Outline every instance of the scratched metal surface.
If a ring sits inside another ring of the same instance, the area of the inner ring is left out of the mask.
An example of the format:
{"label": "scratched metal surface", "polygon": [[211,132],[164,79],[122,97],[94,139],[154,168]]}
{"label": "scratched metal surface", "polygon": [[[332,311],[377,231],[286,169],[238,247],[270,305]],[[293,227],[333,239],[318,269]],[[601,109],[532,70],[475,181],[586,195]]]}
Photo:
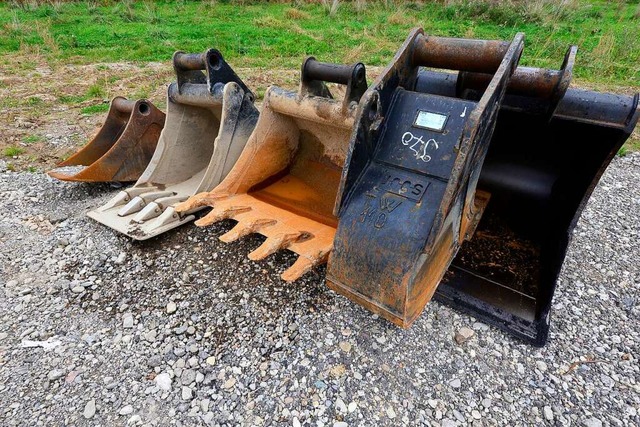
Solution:
{"label": "scratched metal surface", "polygon": [[[328,286],[403,327],[409,327],[430,299],[458,249],[472,221],[462,221],[466,217],[479,217],[479,211],[474,213],[476,186],[484,158],[489,147],[498,112],[510,78],[517,66],[523,47],[523,35],[518,33],[512,42],[448,39],[425,36],[419,29],[412,31],[391,62],[365,94],[357,117],[348,160],[343,173],[342,197],[337,206],[340,220],[328,268]],[[493,76],[477,102],[471,102],[456,96],[448,97],[414,91],[420,65],[463,70],[492,72]]]}

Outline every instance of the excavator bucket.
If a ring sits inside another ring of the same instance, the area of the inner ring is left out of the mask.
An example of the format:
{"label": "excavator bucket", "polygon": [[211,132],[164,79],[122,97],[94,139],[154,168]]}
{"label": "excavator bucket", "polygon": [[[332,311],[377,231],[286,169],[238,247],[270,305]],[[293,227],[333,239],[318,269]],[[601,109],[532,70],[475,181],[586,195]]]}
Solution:
{"label": "excavator bucket", "polygon": [[[212,206],[213,210],[195,223],[202,227],[229,217],[239,222],[232,230],[220,237],[221,241],[230,242],[251,233],[259,233],[267,237],[264,243],[248,255],[251,260],[262,259],[281,249],[288,249],[299,255],[297,261],[280,276],[287,281],[295,280],[317,265],[325,263],[332,248],[337,221],[333,213],[333,209],[358,103],[367,86],[364,64],[360,63],[350,66],[322,63],[310,57],[303,63],[299,92],[290,92],[274,86],[268,88],[258,123],[237,163],[226,178],[213,191],[195,196],[179,206],[178,211],[188,211],[201,206]],[[347,85],[343,101],[334,100],[325,82]]]}
{"label": "excavator bucket", "polygon": [[111,102],[108,114],[104,124],[90,142],[66,160],[58,164],[57,168],[47,173],[52,177],[66,181],[99,182],[129,182],[137,180],[150,162],[165,122],[165,114],[157,108],[149,101],[144,99],[135,101],[120,97],[115,97]]}
{"label": "excavator bucket", "polygon": [[[519,34],[510,42],[443,38],[424,35],[421,29],[414,29],[389,65],[367,91],[361,102],[341,183],[341,196],[335,205],[339,223],[327,271],[327,283],[329,287],[402,327],[407,327],[416,319],[432,296],[464,239],[471,235],[491,196],[490,192],[476,191],[479,176],[490,142],[504,94],[523,50],[523,35]],[[490,81],[477,100],[415,91],[420,66],[489,73]]]}
{"label": "excavator bucket", "polygon": [[240,155],[257,122],[258,112],[254,105],[255,96],[226,62],[219,51],[211,49],[202,54],[175,53],[172,60],[178,81],[168,87],[166,124],[160,136],[157,148],[148,166],[134,186],[120,192],[103,206],[89,212],[87,216],[137,240],[145,240],[195,219],[194,214],[200,207],[177,213],[174,206],[195,194],[213,189],[229,172]]}
{"label": "excavator bucket", "polygon": [[[560,71],[521,67],[514,73],[497,119],[496,128],[478,182],[478,190],[492,196],[473,236],[463,244],[436,291],[435,299],[500,328],[536,346],[543,346],[548,338],[551,304],[557,281],[574,228],[593,190],[607,166],[636,126],[640,115],[638,94],[630,96],[601,93],[569,87],[576,48],[570,48]],[[424,70],[418,77],[417,90],[449,96],[459,96],[473,100],[478,99],[490,76],[478,73],[440,73]]]}

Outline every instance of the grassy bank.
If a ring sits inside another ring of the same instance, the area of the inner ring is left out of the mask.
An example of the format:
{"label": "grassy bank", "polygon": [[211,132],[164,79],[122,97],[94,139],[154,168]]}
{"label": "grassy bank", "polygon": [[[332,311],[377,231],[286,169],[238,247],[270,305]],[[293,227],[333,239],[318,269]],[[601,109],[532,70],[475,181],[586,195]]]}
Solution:
{"label": "grassy bank", "polygon": [[0,6],[0,54],[22,54],[42,56],[53,62],[80,63],[132,61],[168,61],[175,50],[198,51],[214,46],[221,50],[231,63],[249,67],[297,67],[305,55],[313,54],[321,59],[348,62],[359,60],[369,65],[383,65],[390,59],[410,28],[421,25],[430,34],[465,37],[510,39],[518,30],[526,32],[527,42],[522,64],[545,67],[558,67],[569,44],[578,44],[580,48],[577,77],[586,81],[632,87],[640,82],[640,6],[637,1],[571,1],[563,0],[511,1],[443,1],[421,2],[361,1],[281,2],[274,3],[209,1],[199,2],[175,1],[156,2],[108,1],[65,2],[58,1],[32,2],[8,2]]}
{"label": "grassy bank", "polygon": [[[76,148],[68,146],[82,144],[108,108],[108,100],[116,94],[136,98],[146,97],[162,107],[164,103],[164,85],[173,79],[170,60],[174,51],[200,52],[210,47],[218,48],[260,97],[270,83],[292,88],[297,84],[297,71],[305,55],[315,55],[319,60],[348,63],[361,61],[370,66],[383,66],[389,61],[412,27],[422,26],[428,34],[472,38],[511,39],[518,30],[526,33],[526,45],[521,65],[558,68],[569,45],[580,46],[574,80],[577,84],[601,90],[630,93],[640,89],[640,1],[514,0],[446,0],[411,2],[386,0],[257,2],[247,1],[89,1],[25,0],[0,3],[0,159],[8,159],[23,169],[34,164],[52,164]],[[637,131],[621,152],[640,150],[640,136]]]}

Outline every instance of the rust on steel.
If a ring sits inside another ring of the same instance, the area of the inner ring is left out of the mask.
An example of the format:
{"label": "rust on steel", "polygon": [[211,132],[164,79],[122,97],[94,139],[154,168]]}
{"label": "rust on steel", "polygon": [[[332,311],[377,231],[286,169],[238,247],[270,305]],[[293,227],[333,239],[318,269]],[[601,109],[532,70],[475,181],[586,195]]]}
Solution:
{"label": "rust on steel", "polygon": [[154,152],[165,121],[165,114],[147,100],[128,100],[122,97],[115,97],[112,101],[105,121],[103,125],[89,143],[66,160],[58,164],[57,168],[73,166],[86,166],[81,170],[72,174],[54,170],[47,172],[51,177],[67,181],[102,182],[125,182],[137,180],[141,175],[149,163]]}
{"label": "rust on steel", "polygon": [[206,53],[185,53],[180,51],[176,52],[173,58],[173,62],[174,68],[180,71],[199,71],[205,69]]}
{"label": "rust on steel", "polygon": [[[248,255],[253,260],[262,259],[281,249],[289,249],[300,257],[280,276],[287,281],[294,281],[316,266],[326,262],[332,249],[337,222],[333,210],[359,98],[366,89],[366,79],[364,65],[347,66],[321,63],[309,57],[303,64],[301,83],[298,92],[290,92],[274,86],[270,87],[266,93],[260,117],[238,161],[227,177],[211,192],[198,194],[177,207],[178,212],[189,211],[200,206],[212,206],[212,211],[195,223],[202,227],[227,218],[236,220],[237,224],[232,230],[220,237],[221,241],[230,242],[252,233],[260,233],[267,238],[262,245]],[[324,81],[347,85],[344,101],[334,100]]]}
{"label": "rust on steel", "polygon": [[[562,64],[559,70],[518,66],[514,73],[507,88],[507,94],[532,98],[542,101],[547,101],[549,106],[547,113],[550,118],[568,89],[573,76],[573,70],[578,46],[570,46],[566,53]],[[460,72],[457,81],[457,91],[460,96],[465,89],[483,90],[487,87],[491,79],[491,74],[472,72]]]}
{"label": "rust on steel", "polygon": [[464,39],[430,36],[421,34],[415,40],[413,52],[412,63],[427,67],[487,73],[492,73],[497,70],[510,45],[508,41],[488,40]]}

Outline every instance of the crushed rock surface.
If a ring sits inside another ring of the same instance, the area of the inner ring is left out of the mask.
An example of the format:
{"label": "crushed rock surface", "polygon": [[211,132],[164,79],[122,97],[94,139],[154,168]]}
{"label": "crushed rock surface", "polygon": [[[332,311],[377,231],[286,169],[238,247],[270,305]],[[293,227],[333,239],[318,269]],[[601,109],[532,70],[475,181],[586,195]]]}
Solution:
{"label": "crushed rock surface", "polygon": [[[640,426],[640,153],[615,158],[594,193],[576,228],[554,300],[550,341],[543,349],[534,348],[434,301],[409,330],[401,330],[327,289],[322,268],[289,285],[278,277],[295,260],[291,253],[278,253],[261,262],[250,261],[246,255],[263,241],[257,235],[229,244],[216,239],[233,226],[231,220],[203,229],[188,225],[146,242],[134,242],[87,218],[85,212],[105,202],[119,190],[109,186],[58,182],[42,174],[7,172],[0,163],[0,426],[98,425],[193,426],[197,425],[318,426],[478,425]],[[474,330],[462,344],[456,343],[455,336],[463,327]]]}

